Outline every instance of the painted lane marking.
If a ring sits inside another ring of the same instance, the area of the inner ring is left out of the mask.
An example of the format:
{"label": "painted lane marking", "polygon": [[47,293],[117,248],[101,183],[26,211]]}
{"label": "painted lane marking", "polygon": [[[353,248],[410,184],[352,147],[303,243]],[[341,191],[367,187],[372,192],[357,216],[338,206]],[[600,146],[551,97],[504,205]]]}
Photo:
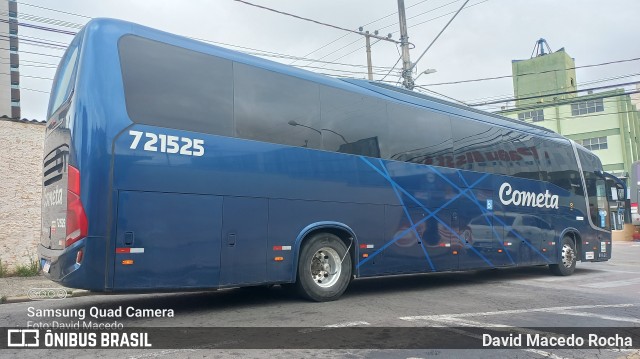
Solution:
{"label": "painted lane marking", "polygon": [[429,320],[436,320],[439,318],[461,318],[473,316],[505,315],[516,314],[521,314],[533,312],[553,312],[567,310],[585,309],[606,308],[617,308],[632,307],[640,305],[635,303],[628,304],[620,304],[598,305],[589,305],[573,306],[555,307],[524,309],[485,312],[467,313],[458,313],[442,315],[411,316],[400,317],[399,319],[408,321]]}
{"label": "painted lane marking", "polygon": [[559,356],[549,352],[544,351],[537,349],[523,349],[523,351],[534,353],[547,358],[556,359],[567,359],[567,358]]}
{"label": "painted lane marking", "polygon": [[139,355],[128,356],[129,359],[155,358],[158,357],[169,355],[173,355],[175,354],[184,352],[185,353],[191,352],[195,352],[198,350],[192,349],[174,349],[176,350],[170,349],[172,350],[163,350],[158,352],[146,353]]}
{"label": "painted lane marking", "polygon": [[586,312],[576,312],[569,310],[564,311],[556,311],[555,313],[557,314],[575,316],[594,318],[613,321],[625,322],[629,322],[633,323],[640,324],[640,319],[613,316],[601,314]]}
{"label": "painted lane marking", "polygon": [[580,287],[595,288],[610,288],[623,286],[632,285],[637,283],[640,282],[640,278],[637,278],[633,279],[621,280],[617,281],[599,282],[595,283],[579,285]]}
{"label": "painted lane marking", "polygon": [[371,324],[365,321],[355,321],[353,322],[338,323],[336,324],[326,325],[323,327],[332,328],[340,328],[347,327],[362,326],[366,326],[371,325]]}

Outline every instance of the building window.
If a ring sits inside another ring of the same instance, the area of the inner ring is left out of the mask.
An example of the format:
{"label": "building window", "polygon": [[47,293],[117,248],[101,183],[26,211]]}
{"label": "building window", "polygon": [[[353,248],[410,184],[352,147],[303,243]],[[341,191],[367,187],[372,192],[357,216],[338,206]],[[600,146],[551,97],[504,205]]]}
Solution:
{"label": "building window", "polygon": [[603,99],[596,99],[594,100],[590,100],[571,104],[572,116],[584,115],[585,114],[604,111]]}
{"label": "building window", "polygon": [[580,143],[586,148],[590,150],[596,150],[607,149],[608,147],[607,141],[607,137],[595,137],[597,138],[584,139],[581,141],[577,141]]}
{"label": "building window", "polygon": [[528,112],[522,112],[518,114],[518,119],[524,121],[529,119],[533,122],[543,121],[544,119],[544,113],[542,109],[538,109],[540,110],[526,111]]}

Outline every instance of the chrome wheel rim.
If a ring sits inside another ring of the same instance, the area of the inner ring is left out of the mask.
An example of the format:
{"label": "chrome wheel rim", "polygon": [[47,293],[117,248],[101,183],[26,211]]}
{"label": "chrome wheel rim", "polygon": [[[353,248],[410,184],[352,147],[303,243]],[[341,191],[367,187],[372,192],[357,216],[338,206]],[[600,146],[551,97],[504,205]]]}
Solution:
{"label": "chrome wheel rim", "polygon": [[337,251],[329,247],[323,247],[316,251],[316,253],[312,256],[310,264],[310,272],[313,282],[318,286],[322,288],[327,288],[333,286],[339,279],[341,272],[341,261]]}
{"label": "chrome wheel rim", "polygon": [[566,244],[564,244],[562,250],[562,262],[565,268],[571,268],[575,259],[575,255],[574,251],[570,245]]}

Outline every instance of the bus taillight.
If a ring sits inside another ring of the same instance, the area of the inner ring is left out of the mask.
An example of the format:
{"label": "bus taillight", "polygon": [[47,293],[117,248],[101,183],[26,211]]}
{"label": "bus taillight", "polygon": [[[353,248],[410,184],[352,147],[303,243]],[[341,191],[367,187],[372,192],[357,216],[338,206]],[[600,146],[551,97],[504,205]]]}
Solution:
{"label": "bus taillight", "polygon": [[87,236],[88,222],[80,197],[81,190],[80,185],[80,174],[79,170],[69,164],[68,169],[67,207],[66,226],[66,233],[65,246],[67,247],[79,240]]}
{"label": "bus taillight", "polygon": [[638,203],[631,203],[631,208],[630,206],[631,212],[632,213],[638,213]]}

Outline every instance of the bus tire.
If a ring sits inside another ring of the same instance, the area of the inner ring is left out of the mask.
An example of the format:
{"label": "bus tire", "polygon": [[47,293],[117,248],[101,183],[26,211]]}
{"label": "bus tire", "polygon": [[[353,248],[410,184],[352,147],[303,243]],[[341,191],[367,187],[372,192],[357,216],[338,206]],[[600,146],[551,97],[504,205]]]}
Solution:
{"label": "bus tire", "polygon": [[575,245],[572,239],[568,237],[564,237],[562,241],[561,262],[557,264],[550,264],[549,267],[551,271],[554,275],[561,276],[566,276],[570,275],[575,271],[577,256]]}
{"label": "bus tire", "polygon": [[352,261],[345,245],[337,236],[329,233],[319,233],[308,239],[304,244],[300,252],[296,281],[296,288],[298,293],[309,300],[320,302],[336,300],[344,293],[350,282],[352,270]]}

